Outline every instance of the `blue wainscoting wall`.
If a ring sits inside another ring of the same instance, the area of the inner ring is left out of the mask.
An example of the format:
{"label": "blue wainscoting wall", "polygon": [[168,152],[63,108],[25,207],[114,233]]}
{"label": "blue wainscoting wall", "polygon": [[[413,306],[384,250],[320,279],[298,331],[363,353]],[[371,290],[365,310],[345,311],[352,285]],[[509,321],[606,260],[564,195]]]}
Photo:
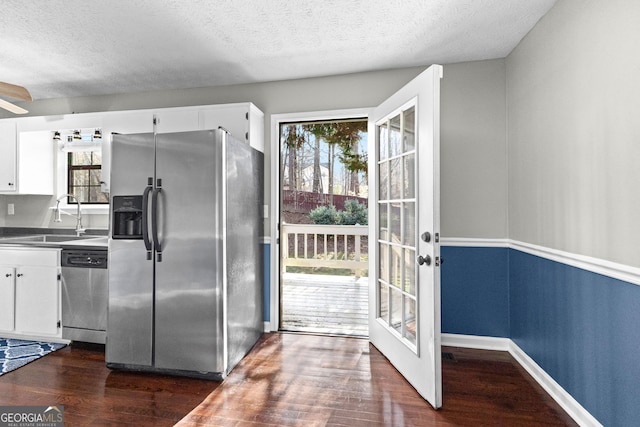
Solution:
{"label": "blue wainscoting wall", "polygon": [[441,310],[442,332],[446,333],[498,337],[509,337],[509,293],[508,270],[508,248],[467,247],[441,246],[441,255],[444,261],[441,267]]}
{"label": "blue wainscoting wall", "polygon": [[594,417],[605,426],[640,426],[640,286],[513,249],[489,247],[468,247],[442,246],[443,261],[441,282],[442,304],[442,333],[510,338]]}
{"label": "blue wainscoting wall", "polygon": [[618,280],[568,265],[511,249],[509,260],[511,339],[597,419],[605,426],[640,426],[640,286]]}

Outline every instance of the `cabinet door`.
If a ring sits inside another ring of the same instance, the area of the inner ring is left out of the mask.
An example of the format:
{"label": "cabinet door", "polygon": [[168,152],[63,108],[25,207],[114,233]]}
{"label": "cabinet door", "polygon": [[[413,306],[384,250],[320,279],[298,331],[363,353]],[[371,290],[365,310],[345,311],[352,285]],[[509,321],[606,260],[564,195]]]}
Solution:
{"label": "cabinet door", "polygon": [[177,109],[179,110],[157,111],[155,114],[158,120],[156,131],[158,133],[170,133],[191,131],[199,129],[199,114],[198,110],[192,109]]}
{"label": "cabinet door", "polygon": [[0,123],[0,192],[16,192],[16,166],[17,162],[16,151],[16,125],[14,121],[2,120]]}
{"label": "cabinet door", "polygon": [[249,124],[249,104],[237,104],[235,105],[229,105],[209,106],[205,108],[200,112],[201,118],[202,128],[206,130],[212,129],[216,129],[221,126],[231,133],[234,138],[244,142],[248,142]]}
{"label": "cabinet door", "polygon": [[59,319],[59,293],[58,268],[52,267],[25,266],[16,268],[15,290],[16,294],[15,315],[15,328],[17,332],[35,334],[57,335],[59,331],[58,323]]}
{"label": "cabinet door", "polygon": [[14,331],[14,315],[15,293],[15,269],[11,267],[0,266],[0,331]]}
{"label": "cabinet door", "polygon": [[33,131],[31,132],[20,132],[18,136],[18,161],[19,165],[18,176],[18,194],[45,195],[54,195],[54,145],[52,142],[50,131]]}
{"label": "cabinet door", "polygon": [[102,158],[101,179],[101,191],[110,193],[111,148],[112,138],[112,133],[128,134],[133,133],[145,133],[153,131],[153,113],[149,111],[125,111],[123,112],[109,113],[104,116],[102,120],[103,126]]}

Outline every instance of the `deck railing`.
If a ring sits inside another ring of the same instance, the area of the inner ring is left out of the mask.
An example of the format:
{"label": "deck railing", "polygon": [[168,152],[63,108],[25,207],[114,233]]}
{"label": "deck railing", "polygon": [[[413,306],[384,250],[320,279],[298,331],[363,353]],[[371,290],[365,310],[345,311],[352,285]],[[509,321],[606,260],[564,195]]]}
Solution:
{"label": "deck railing", "polygon": [[352,270],[356,276],[362,276],[364,271],[368,269],[368,226],[353,225],[282,224],[282,263],[283,271],[287,273],[287,267],[323,267]]}

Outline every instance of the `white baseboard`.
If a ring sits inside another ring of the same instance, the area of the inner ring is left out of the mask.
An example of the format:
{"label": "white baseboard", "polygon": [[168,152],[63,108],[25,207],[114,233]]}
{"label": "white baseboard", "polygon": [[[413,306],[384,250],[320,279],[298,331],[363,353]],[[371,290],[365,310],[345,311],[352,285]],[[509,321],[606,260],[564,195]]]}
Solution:
{"label": "white baseboard", "polygon": [[442,333],[441,336],[441,345],[446,346],[480,349],[487,350],[508,351],[511,340],[507,338],[503,338],[480,336],[453,334]]}
{"label": "white baseboard", "polygon": [[602,424],[597,420],[532,359],[510,339],[504,338],[450,334],[441,334],[441,344],[447,346],[470,348],[489,350],[508,351],[514,358],[534,379],[573,419],[577,423],[581,426],[586,427],[602,427]]}

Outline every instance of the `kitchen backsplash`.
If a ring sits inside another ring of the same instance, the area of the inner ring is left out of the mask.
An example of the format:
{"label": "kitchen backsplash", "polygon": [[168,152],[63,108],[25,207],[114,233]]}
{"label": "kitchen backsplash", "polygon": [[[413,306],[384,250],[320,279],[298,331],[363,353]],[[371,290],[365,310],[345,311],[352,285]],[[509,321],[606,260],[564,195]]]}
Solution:
{"label": "kitchen backsplash", "polygon": [[[14,196],[0,195],[0,226],[5,227],[34,227],[57,228],[73,228],[77,225],[75,216],[65,215],[61,216],[62,222],[58,223],[54,222],[54,209],[57,199],[53,196],[34,196],[24,195]],[[108,213],[96,213],[84,211],[82,215],[82,223],[85,228],[98,229],[103,229],[107,230],[109,227],[109,217]],[[8,204],[13,204],[14,215],[8,215]],[[64,209],[75,215],[75,209]]]}

